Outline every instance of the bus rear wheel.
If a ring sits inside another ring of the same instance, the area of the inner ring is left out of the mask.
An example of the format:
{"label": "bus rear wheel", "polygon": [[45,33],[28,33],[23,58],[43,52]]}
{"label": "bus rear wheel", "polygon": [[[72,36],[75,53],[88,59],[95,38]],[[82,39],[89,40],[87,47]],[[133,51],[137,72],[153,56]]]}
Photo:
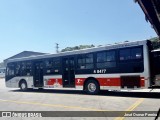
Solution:
{"label": "bus rear wheel", "polygon": [[21,81],[20,84],[20,88],[22,91],[26,91],[27,89],[27,83],[25,81]]}
{"label": "bus rear wheel", "polygon": [[93,94],[91,95],[98,94],[100,90],[100,87],[97,81],[93,80],[89,80],[89,82],[88,80],[85,86],[85,90],[87,93],[88,94]]}

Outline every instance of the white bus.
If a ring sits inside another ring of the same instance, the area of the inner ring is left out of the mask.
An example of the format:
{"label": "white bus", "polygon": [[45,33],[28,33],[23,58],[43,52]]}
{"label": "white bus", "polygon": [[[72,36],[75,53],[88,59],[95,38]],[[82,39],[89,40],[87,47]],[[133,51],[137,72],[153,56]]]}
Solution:
{"label": "white bus", "polygon": [[158,68],[154,59],[155,59],[152,50],[152,46],[150,41],[144,40],[145,41],[128,42],[106,46],[68,52],[64,52],[56,54],[48,54],[28,57],[13,59],[8,60],[7,64],[6,75],[6,87],[20,88],[22,90],[27,90],[27,88],[72,88],[84,90],[90,94],[97,94],[101,90],[110,90],[133,89],[138,89],[151,87],[156,86],[160,86],[158,79],[154,79],[156,75],[160,74],[160,67]]}

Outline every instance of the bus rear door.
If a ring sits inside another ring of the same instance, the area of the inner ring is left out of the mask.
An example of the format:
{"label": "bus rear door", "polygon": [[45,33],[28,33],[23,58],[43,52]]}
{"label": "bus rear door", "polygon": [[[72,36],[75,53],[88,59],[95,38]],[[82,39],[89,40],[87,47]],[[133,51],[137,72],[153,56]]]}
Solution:
{"label": "bus rear door", "polygon": [[74,57],[66,57],[62,58],[62,64],[63,62],[62,69],[63,73],[62,74],[63,83],[63,87],[75,87],[75,61]]}
{"label": "bus rear door", "polygon": [[34,72],[33,73],[34,87],[43,87],[43,62],[41,61],[37,61],[33,63]]}

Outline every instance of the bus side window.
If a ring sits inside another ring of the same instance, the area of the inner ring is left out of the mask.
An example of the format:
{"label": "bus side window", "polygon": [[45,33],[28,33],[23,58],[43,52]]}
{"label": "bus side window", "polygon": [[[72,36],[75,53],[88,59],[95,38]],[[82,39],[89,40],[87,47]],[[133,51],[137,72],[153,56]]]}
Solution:
{"label": "bus side window", "polygon": [[142,49],[140,48],[134,48],[132,49],[131,50],[131,59],[141,59],[142,57]]}
{"label": "bus side window", "polygon": [[78,59],[77,63],[78,61],[78,67],[77,65],[78,69],[93,69],[94,66],[93,61],[93,54],[86,54],[84,55],[80,55],[79,54]]}
{"label": "bus side window", "polygon": [[21,69],[20,63],[17,63],[15,67],[15,75],[18,76],[20,75],[20,67]]}
{"label": "bus side window", "polygon": [[105,52],[99,52],[101,53],[97,53],[97,62],[105,62],[106,60],[106,56]]}
{"label": "bus side window", "polygon": [[85,69],[85,59],[84,55],[79,55],[78,58],[77,63],[78,61],[78,66],[76,66],[80,69]]}
{"label": "bus side window", "polygon": [[14,65],[12,64],[8,66],[7,69],[7,74],[8,76],[12,76],[15,75],[14,69]]}
{"label": "bus side window", "polygon": [[94,66],[93,61],[93,54],[86,54],[85,58],[86,60],[86,69],[93,69]]}
{"label": "bus side window", "polygon": [[142,57],[142,48],[138,47],[134,47],[136,48],[129,48],[120,50],[119,55],[119,60],[121,61],[132,60],[141,59]]}
{"label": "bus side window", "polygon": [[47,68],[51,68],[53,66],[53,62],[52,59],[47,59],[45,62],[46,69]]}
{"label": "bus side window", "polygon": [[96,66],[98,67],[96,68],[109,68],[116,67],[116,66],[115,51],[104,51],[106,52],[101,52],[97,53],[97,61],[95,62],[97,62]]}
{"label": "bus side window", "polygon": [[51,59],[46,59],[45,62],[45,74],[56,74],[60,73],[60,58],[49,58]]}
{"label": "bus side window", "polygon": [[52,59],[46,59],[44,63],[46,64],[44,64],[45,66],[45,74],[51,74],[52,73],[51,69],[53,65],[53,63]]}
{"label": "bus side window", "polygon": [[24,76],[26,75],[26,62],[22,62],[21,67],[21,75]]}
{"label": "bus side window", "polygon": [[32,64],[29,60],[27,63],[26,61],[26,75],[28,76],[32,75]]}
{"label": "bus side window", "polygon": [[60,67],[60,58],[54,58],[53,61],[53,67]]}
{"label": "bus side window", "polygon": [[130,49],[122,49],[124,50],[120,50],[119,56],[120,58],[119,57],[120,61],[130,60],[131,58]]}
{"label": "bus side window", "polygon": [[60,62],[60,58],[53,58],[53,73],[60,73],[60,69],[61,65]]}

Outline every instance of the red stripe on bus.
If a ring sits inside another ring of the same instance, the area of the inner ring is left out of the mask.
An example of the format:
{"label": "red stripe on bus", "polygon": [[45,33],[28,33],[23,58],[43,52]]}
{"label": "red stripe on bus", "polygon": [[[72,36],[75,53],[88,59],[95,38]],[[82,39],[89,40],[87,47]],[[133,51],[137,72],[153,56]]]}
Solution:
{"label": "red stripe on bus", "polygon": [[83,86],[84,82],[86,79],[87,78],[76,78],[75,81],[75,85],[79,86]]}
{"label": "red stripe on bus", "polygon": [[140,84],[141,87],[145,87],[145,78],[143,77],[141,77]]}
{"label": "red stripe on bus", "polygon": [[100,86],[121,86],[120,78],[97,78],[98,82],[99,80]]}
{"label": "red stripe on bus", "polygon": [[60,83],[58,84],[62,85],[62,79],[57,78],[59,79],[55,78],[57,79],[52,78],[47,81],[47,85],[53,85],[57,83]]}
{"label": "red stripe on bus", "polygon": [[[120,78],[96,78],[100,84],[100,86],[120,86],[121,85],[120,82]],[[76,78],[75,85],[79,86],[83,86],[84,82],[86,79],[87,78]]]}
{"label": "red stripe on bus", "polygon": [[[96,78],[98,81],[101,87],[102,86],[121,86],[121,79],[119,78]],[[61,86],[63,83],[61,78],[56,79],[58,78],[52,78],[47,81],[47,85],[54,85],[55,83],[59,83]],[[75,85],[78,86],[83,86],[86,79],[87,78],[75,78]],[[140,80],[140,87],[144,87],[145,86],[145,82],[144,77],[141,77]]]}

